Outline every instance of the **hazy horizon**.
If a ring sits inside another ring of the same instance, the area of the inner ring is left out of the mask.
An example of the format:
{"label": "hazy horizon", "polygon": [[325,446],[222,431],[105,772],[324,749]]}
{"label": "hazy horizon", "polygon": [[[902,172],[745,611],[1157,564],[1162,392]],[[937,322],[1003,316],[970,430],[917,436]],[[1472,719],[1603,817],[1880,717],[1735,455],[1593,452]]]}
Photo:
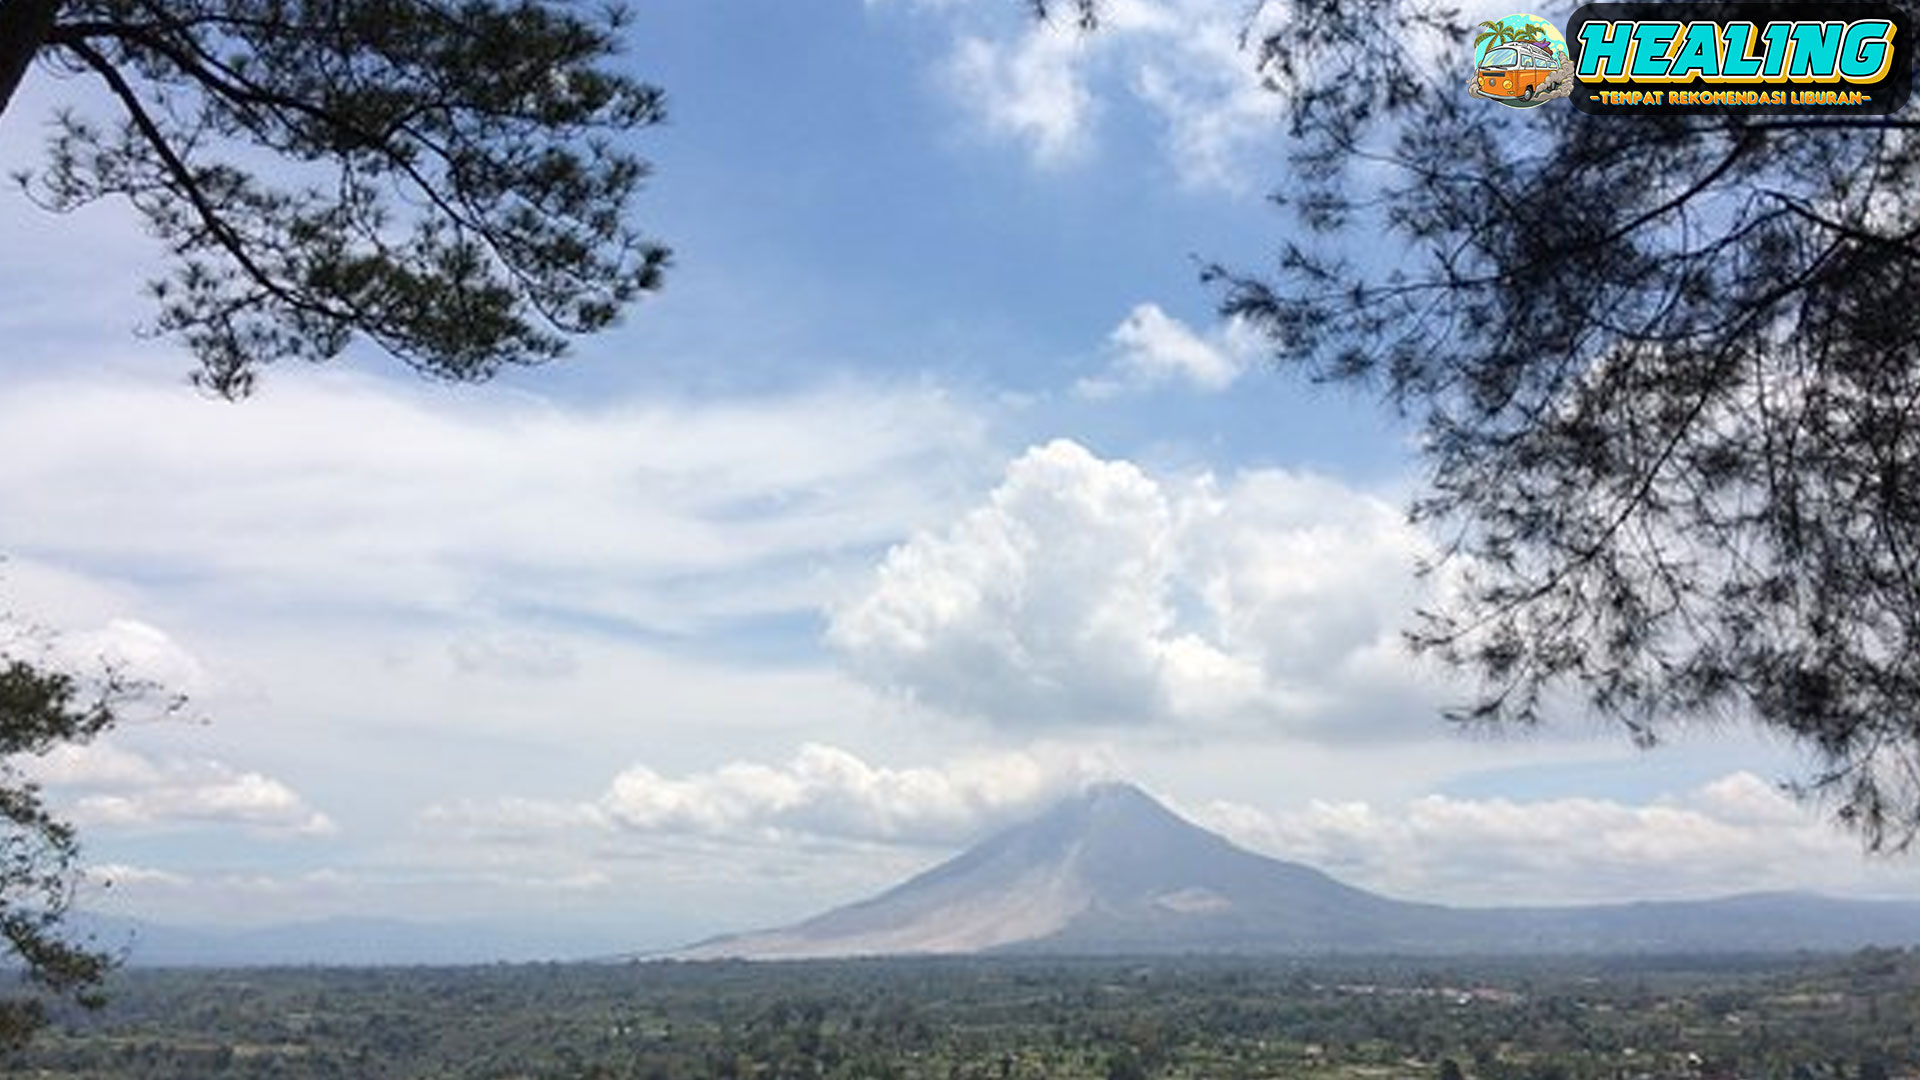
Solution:
{"label": "hazy horizon", "polygon": [[[1294,226],[1264,200],[1285,165],[1276,109],[1235,44],[1242,5],[1170,0],[1123,5],[1099,36],[1032,24],[1019,2],[665,0],[636,7],[625,65],[668,90],[672,120],[635,143],[656,168],[637,223],[677,249],[666,289],[560,363],[464,388],[426,384],[366,349],[331,367],[269,366],[254,400],[230,406],[190,390],[182,349],[138,334],[153,251],[131,217],[110,205],[55,218],[17,197],[0,201],[0,274],[7,391],[0,395],[0,608],[59,631],[68,657],[114,656],[192,697],[191,716],[131,723],[88,749],[56,752],[36,774],[80,831],[94,878],[80,907],[163,924],[236,928],[347,918],[545,927],[595,936],[630,929],[633,950],[787,922],[891,885],[1094,779],[1126,777],[1236,843],[1390,896],[1478,906],[1801,891],[1920,900],[1920,862],[1862,857],[1858,843],[1776,788],[1800,766],[1791,749],[1738,727],[1686,733],[1650,755],[1570,714],[1530,738],[1463,737],[1437,715],[1461,691],[1407,656],[1398,638],[1424,593],[1412,567],[1432,546],[1402,519],[1419,476],[1408,432],[1370,404],[1269,369],[1245,328],[1218,320],[1193,258],[1261,269]],[[63,81],[35,70],[8,112],[0,165],[28,167]]]}
{"label": "hazy horizon", "polygon": [[[796,913],[781,925],[744,926],[694,936],[653,927],[657,940],[637,939],[629,926],[436,919],[429,914],[409,919],[340,915],[306,921],[238,925],[202,921],[171,924],[85,912],[75,913],[78,933],[136,967],[192,967],[309,965],[359,967],[627,960],[840,959],[885,955],[928,957],[982,955],[1013,944],[1019,951],[1000,955],[1129,955],[1125,952],[1084,952],[1084,945],[1018,945],[1051,933],[1071,917],[1075,902],[1042,886],[1035,896],[1006,891],[994,872],[983,878],[963,868],[995,848],[1019,851],[1034,841],[1076,852],[1092,841],[1112,851],[1156,844],[1153,836],[1129,837],[1146,818],[1163,820],[1169,808],[1127,780],[1090,782],[1029,819],[1011,825],[869,894],[844,898],[827,909]],[[1832,910],[1816,891],[1798,890],[1716,896],[1703,902],[1731,901],[1734,905],[1717,916],[1685,915],[1695,927],[1742,923],[1734,945],[1701,939],[1679,946],[1670,940],[1651,952],[1662,954],[1771,951],[1851,951],[1859,926],[1874,925],[1863,940],[1899,947],[1920,920],[1920,902],[1896,903],[1884,918],[1859,909]],[[1474,957],[1605,955],[1610,948],[1628,955],[1651,955],[1647,941],[1622,939],[1618,934],[1671,933],[1671,911],[1612,925],[1597,939],[1590,928],[1572,931],[1580,947],[1494,948],[1504,936],[1469,938],[1473,947],[1451,947],[1428,936],[1435,927],[1406,929],[1405,944],[1388,947],[1329,938],[1306,950],[1250,938],[1229,954],[1272,957],[1403,955]],[[854,939],[853,952],[832,945],[827,952],[763,956],[730,950],[762,938],[793,940],[818,918],[886,927],[885,939]],[[1236,920],[1293,916],[1257,899],[1258,909],[1242,910],[1184,872],[1176,872],[1171,897],[1191,903],[1198,897],[1234,910]],[[966,884],[957,911],[965,926],[916,899],[936,880],[950,890],[957,874]],[[1123,872],[1122,892],[1093,906],[1110,912],[1136,902],[1138,866]],[[1113,790],[1137,797],[1121,817],[1100,818],[1090,808]],[[1792,914],[1754,918],[1744,901],[1784,899]],[[1102,839],[1060,833],[1062,821],[1078,831],[1096,820],[1107,821]],[[1523,904],[1455,905],[1454,911],[1512,912]],[[1077,872],[1064,865],[1017,870],[1049,879]],[[1657,897],[1618,896],[1598,904],[1632,908]],[[1594,911],[1597,905],[1569,903],[1542,905],[1535,911]],[[1429,903],[1430,897],[1375,894],[1368,901]],[[1175,814],[1184,835],[1220,837]],[[961,937],[991,929],[995,940],[966,944]],[[1302,896],[1281,902],[1311,909],[1323,902]],[[1272,862],[1283,878],[1305,863]],[[1186,955],[1176,938],[1155,953]],[[933,934],[940,947],[912,944],[920,933]],[[887,907],[906,902],[913,914]],[[1781,936],[1787,924],[1801,932]],[[988,856],[983,866],[994,866],[999,857]],[[1331,878],[1335,890],[1347,884]],[[1535,919],[1533,934],[1544,930]]]}

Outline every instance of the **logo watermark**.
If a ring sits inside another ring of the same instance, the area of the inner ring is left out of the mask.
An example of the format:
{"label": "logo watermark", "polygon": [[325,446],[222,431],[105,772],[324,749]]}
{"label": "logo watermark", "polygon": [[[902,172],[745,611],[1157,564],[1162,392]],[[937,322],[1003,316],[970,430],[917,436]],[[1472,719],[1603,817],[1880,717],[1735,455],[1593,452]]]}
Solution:
{"label": "logo watermark", "polygon": [[1563,33],[1536,15],[1515,15],[1480,23],[1474,45],[1473,94],[1524,109],[1561,96],[1588,113],[1719,112],[1886,115],[1903,107],[1910,96],[1915,35],[1906,11],[1885,3],[1632,3],[1591,3],[1575,11]]}
{"label": "logo watermark", "polygon": [[1536,15],[1518,14],[1479,23],[1474,43],[1475,70],[1470,92],[1512,107],[1533,108],[1550,99],[1570,96],[1574,89],[1574,66],[1566,38],[1551,22]]}

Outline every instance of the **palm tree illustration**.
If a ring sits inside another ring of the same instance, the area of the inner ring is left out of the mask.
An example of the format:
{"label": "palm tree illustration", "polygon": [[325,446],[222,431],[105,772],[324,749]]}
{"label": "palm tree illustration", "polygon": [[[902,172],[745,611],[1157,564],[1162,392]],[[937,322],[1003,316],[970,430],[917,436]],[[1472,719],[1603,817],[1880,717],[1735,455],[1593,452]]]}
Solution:
{"label": "palm tree illustration", "polygon": [[1486,49],[1490,49],[1513,42],[1543,43],[1545,39],[1544,33],[1539,25],[1529,23],[1518,29],[1506,24],[1506,20],[1496,21],[1481,21],[1478,26],[1485,28],[1475,39],[1475,49],[1481,55],[1485,55],[1480,50],[1481,43],[1490,41]]}

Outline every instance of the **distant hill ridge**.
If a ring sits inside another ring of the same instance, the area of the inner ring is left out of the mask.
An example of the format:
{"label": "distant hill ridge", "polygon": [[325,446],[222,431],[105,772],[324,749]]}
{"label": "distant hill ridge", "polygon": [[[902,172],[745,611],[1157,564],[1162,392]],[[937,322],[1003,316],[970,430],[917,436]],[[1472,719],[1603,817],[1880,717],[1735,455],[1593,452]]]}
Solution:
{"label": "distant hill ridge", "polygon": [[1468,909],[1390,899],[1340,882],[1316,869],[1252,853],[1179,817],[1131,783],[1099,783],[877,896],[829,911],[789,927],[712,939],[670,954],[679,959],[789,959],[858,956],[1024,952],[1075,955],[1218,953],[1266,955],[1828,951],[1920,942],[1920,904],[1842,900],[1802,894],[1760,894],[1693,902],[1641,902],[1583,907]]}

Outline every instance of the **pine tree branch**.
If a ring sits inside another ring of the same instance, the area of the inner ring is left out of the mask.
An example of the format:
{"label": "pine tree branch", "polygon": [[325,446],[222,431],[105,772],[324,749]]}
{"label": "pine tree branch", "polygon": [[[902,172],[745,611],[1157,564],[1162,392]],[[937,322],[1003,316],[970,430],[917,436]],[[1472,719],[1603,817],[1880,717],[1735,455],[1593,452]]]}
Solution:
{"label": "pine tree branch", "polygon": [[63,0],[0,0],[0,116],[4,115],[33,58],[39,53],[55,25]]}

